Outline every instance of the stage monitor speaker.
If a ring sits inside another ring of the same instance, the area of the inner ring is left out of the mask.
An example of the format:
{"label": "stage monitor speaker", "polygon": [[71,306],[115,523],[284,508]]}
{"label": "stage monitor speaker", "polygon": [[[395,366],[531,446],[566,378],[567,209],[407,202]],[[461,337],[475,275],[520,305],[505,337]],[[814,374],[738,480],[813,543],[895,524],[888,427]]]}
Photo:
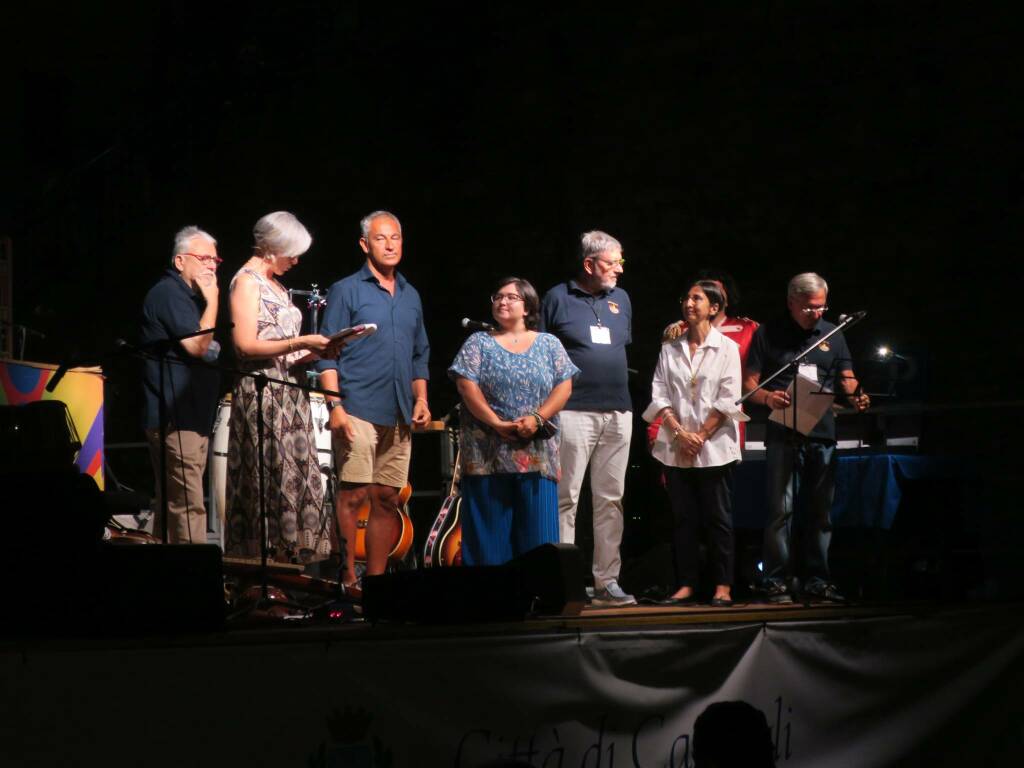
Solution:
{"label": "stage monitor speaker", "polygon": [[412,621],[422,623],[464,623],[523,620],[531,615],[578,615],[586,601],[582,558],[578,549],[573,545],[545,544],[502,566],[465,566],[404,571],[365,578],[363,584],[363,611],[368,620]]}
{"label": "stage monitor speaker", "polygon": [[545,615],[578,615],[586,603],[585,574],[582,552],[576,546],[569,544],[545,544],[531,550],[514,560],[507,566],[518,573],[521,592],[532,600],[534,613]]}
{"label": "stage monitor speaker", "polygon": [[3,515],[5,557],[0,559],[0,575],[5,573],[7,561],[20,558],[42,560],[48,557],[57,559],[91,551],[100,543],[108,516],[100,490],[92,476],[79,473],[77,467],[69,465],[63,469],[55,468],[16,472],[0,466],[0,488],[3,494]]}
{"label": "stage monitor speaker", "polygon": [[82,447],[66,404],[58,400],[36,401],[16,406],[0,405],[0,466],[6,472],[25,472],[59,470],[72,467],[78,453]]}
{"label": "stage monitor speaker", "polygon": [[222,560],[220,548],[212,544],[173,545],[153,544],[131,545],[108,544],[101,547],[95,571],[95,583],[103,589],[94,597],[92,614],[86,622],[95,633],[134,634],[155,631],[172,633],[216,630],[222,626],[225,607]]}
{"label": "stage monitor speaker", "polygon": [[148,634],[173,634],[216,630],[223,625],[225,606],[221,553],[216,545],[103,544],[53,560],[21,560],[16,567],[8,567],[6,583],[12,593],[28,595],[0,621],[1,634],[20,636],[118,636]]}

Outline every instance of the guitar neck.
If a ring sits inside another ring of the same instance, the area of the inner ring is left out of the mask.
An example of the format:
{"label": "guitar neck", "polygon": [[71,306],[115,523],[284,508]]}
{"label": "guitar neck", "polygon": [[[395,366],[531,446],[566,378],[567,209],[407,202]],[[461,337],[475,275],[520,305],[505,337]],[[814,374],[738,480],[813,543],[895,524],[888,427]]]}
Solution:
{"label": "guitar neck", "polygon": [[460,459],[461,455],[461,445],[457,450],[452,471],[452,480],[449,491],[449,498],[455,495],[455,489],[461,477],[461,463]]}

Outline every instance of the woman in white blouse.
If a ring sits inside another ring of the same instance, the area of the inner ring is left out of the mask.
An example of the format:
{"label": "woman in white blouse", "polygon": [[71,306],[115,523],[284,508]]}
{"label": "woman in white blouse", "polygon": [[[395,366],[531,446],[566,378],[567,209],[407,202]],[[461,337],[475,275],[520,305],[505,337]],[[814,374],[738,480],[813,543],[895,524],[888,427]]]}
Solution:
{"label": "woman in white blouse", "polygon": [[726,305],[716,282],[703,280],[693,283],[681,301],[688,330],[684,336],[663,345],[652,384],[652,401],[642,416],[648,423],[662,416],[662,424],[651,453],[666,467],[666,480],[675,522],[673,541],[677,589],[665,603],[675,605],[693,602],[697,584],[699,533],[705,531],[715,587],[711,605],[719,607],[731,606],[734,554],[729,475],[741,457],[737,422],[748,420],[735,403],[741,394],[741,365],[738,345],[714,328],[711,321]]}

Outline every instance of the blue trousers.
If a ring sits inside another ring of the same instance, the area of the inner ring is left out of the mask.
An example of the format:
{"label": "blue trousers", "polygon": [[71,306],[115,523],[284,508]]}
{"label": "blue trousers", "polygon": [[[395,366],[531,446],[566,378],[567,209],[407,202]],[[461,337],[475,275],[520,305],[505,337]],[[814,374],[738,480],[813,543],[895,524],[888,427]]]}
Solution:
{"label": "blue trousers", "polygon": [[[797,575],[801,570],[807,584],[829,580],[828,553],[832,530],[830,515],[835,493],[835,445],[812,441],[790,432],[784,440],[767,440],[766,453],[769,517],[764,533],[763,559],[765,579],[782,584],[790,576]],[[797,527],[802,529],[801,551],[803,556],[803,568],[794,568],[791,559],[790,545],[792,538],[794,507],[792,479],[795,474],[797,480],[796,491],[803,497],[805,514]]]}
{"label": "blue trousers", "polygon": [[464,565],[500,565],[540,545],[559,542],[558,501],[557,484],[552,480],[535,473],[464,476],[461,480],[462,510],[462,556]]}

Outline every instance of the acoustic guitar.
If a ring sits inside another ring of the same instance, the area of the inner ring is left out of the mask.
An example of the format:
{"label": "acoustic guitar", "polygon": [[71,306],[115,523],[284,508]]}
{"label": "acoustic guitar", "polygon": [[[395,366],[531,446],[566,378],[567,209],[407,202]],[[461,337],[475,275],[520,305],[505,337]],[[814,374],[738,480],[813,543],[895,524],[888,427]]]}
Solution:
{"label": "acoustic guitar", "polygon": [[461,508],[461,497],[456,488],[459,479],[460,465],[460,457],[457,452],[450,490],[428,534],[423,553],[423,567],[462,565],[461,543],[462,543],[460,514]]}
{"label": "acoustic guitar", "polygon": [[[414,537],[414,529],[408,510],[408,503],[413,491],[412,486],[407,484],[399,493],[399,501],[397,510],[401,526],[400,531],[388,555],[389,561],[400,562],[404,560],[412,546]],[[357,516],[354,549],[354,559],[358,562],[366,563],[366,530],[369,519],[371,504],[368,498],[357,510]]]}

